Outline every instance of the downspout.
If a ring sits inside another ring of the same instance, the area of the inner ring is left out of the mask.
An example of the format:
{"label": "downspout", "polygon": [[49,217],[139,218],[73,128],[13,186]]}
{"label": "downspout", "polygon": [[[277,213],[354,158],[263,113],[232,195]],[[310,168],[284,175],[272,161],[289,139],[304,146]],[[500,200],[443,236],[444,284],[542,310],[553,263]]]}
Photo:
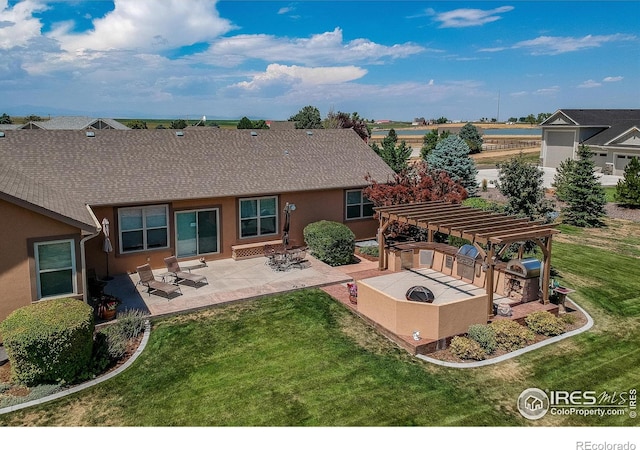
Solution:
{"label": "downspout", "polygon": [[89,240],[99,236],[102,230],[102,226],[91,209],[89,205],[85,205],[96,226],[96,230],[97,230],[95,234],[91,234],[81,239],[80,244],[81,262],[81,266],[83,289],[83,301],[88,304],[88,282],[87,278],[85,248],[85,243]]}

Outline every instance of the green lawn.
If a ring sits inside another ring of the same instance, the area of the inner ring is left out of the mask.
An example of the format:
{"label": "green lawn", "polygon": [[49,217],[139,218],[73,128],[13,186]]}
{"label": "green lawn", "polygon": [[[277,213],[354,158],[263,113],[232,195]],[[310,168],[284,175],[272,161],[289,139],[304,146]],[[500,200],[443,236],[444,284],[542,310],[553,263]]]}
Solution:
{"label": "green lawn", "polygon": [[625,416],[610,417],[554,416],[550,414],[535,422],[522,418],[515,407],[520,392],[529,387],[554,390],[626,391],[640,386],[640,265],[634,256],[585,244],[582,230],[576,230],[553,244],[554,266],[562,283],[577,290],[573,297],[591,313],[597,323],[590,331],[499,364],[475,369],[452,369],[435,366],[415,358],[400,350],[320,290],[306,290],[154,321],[149,345],[132,367],[114,379],[61,400],[0,417],[0,425],[77,426],[388,426],[418,425],[423,426],[586,426],[637,425],[637,421]]}

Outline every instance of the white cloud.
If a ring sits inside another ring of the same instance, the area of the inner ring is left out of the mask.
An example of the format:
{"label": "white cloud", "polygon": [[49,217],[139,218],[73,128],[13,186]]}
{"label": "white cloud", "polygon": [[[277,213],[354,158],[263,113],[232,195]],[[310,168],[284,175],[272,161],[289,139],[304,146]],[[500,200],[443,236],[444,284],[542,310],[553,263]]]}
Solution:
{"label": "white cloud", "polygon": [[114,0],[115,9],[102,18],[93,20],[94,28],[88,32],[76,34],[71,33],[69,25],[57,27],[49,35],[58,40],[64,50],[73,53],[84,49],[96,51],[133,49],[152,50],[160,50],[179,47],[212,39],[234,28],[229,21],[220,17],[215,7],[217,0],[164,0],[161,4],[154,0]]}
{"label": "white cloud", "polygon": [[442,13],[436,13],[432,9],[427,10],[427,14],[432,13],[435,15],[435,20],[441,23],[439,28],[459,28],[464,27],[479,26],[499,20],[502,18],[499,14],[511,11],[515,8],[511,6],[503,6],[491,10],[471,9],[462,8]]}
{"label": "white cloud", "polygon": [[265,72],[253,76],[251,81],[243,81],[234,86],[249,90],[256,90],[270,85],[279,84],[295,85],[299,84],[304,85],[313,85],[313,86],[344,83],[361,78],[368,72],[364,69],[355,66],[335,67],[319,67],[313,68],[296,66],[296,65],[289,66],[277,64],[269,64]]}
{"label": "white cloud", "polygon": [[581,88],[593,88],[601,86],[601,83],[595,81],[595,80],[590,79],[583,82],[579,85],[576,87]]}
{"label": "white cloud", "polygon": [[557,86],[550,86],[552,87],[545,88],[541,88],[535,91],[534,93],[538,95],[553,95],[559,92],[561,87]]}
{"label": "white cloud", "polygon": [[512,46],[513,49],[521,48],[530,49],[532,55],[556,55],[564,53],[600,47],[606,43],[621,41],[636,40],[635,36],[627,34],[622,34],[618,33],[610,35],[588,35],[578,38],[571,37],[543,36],[530,40],[521,41]]}
{"label": "white cloud", "polygon": [[606,82],[617,82],[622,80],[624,78],[621,76],[616,76],[612,77],[606,77],[601,81]]}
{"label": "white cloud", "polygon": [[43,11],[47,9],[46,5],[39,1],[35,0],[26,0],[18,3],[10,7],[7,0],[0,0],[0,49],[7,50],[17,47],[24,47],[33,38],[40,37],[42,24],[39,20],[33,17],[33,13]]}
{"label": "white cloud", "polygon": [[294,11],[296,9],[293,7],[289,6],[287,7],[283,7],[278,10],[278,14],[280,15],[287,14]]}
{"label": "white cloud", "polygon": [[390,46],[381,45],[366,39],[356,39],[348,42],[344,42],[341,28],[337,28],[332,31],[313,35],[308,38],[296,38],[278,37],[264,34],[240,35],[221,39],[213,43],[207,53],[213,58],[208,62],[229,67],[239,64],[249,58],[262,60],[270,62],[287,62],[312,65],[363,62],[375,63],[387,58],[402,58],[422,52],[424,48],[411,43],[397,44]]}

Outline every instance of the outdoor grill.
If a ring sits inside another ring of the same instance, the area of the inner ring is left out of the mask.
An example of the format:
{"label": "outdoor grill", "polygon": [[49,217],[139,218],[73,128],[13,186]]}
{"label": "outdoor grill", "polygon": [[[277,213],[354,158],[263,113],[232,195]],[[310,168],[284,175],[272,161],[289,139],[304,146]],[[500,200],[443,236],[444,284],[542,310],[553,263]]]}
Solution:
{"label": "outdoor grill", "polygon": [[435,299],[433,292],[429,289],[423,286],[413,286],[406,291],[405,298],[409,301],[413,301],[427,303],[432,303]]}
{"label": "outdoor grill", "polygon": [[533,301],[538,299],[542,263],[535,258],[528,258],[524,259],[513,259],[508,262],[505,271],[505,281],[504,288],[505,296],[523,302]]}
{"label": "outdoor grill", "polygon": [[535,278],[540,276],[541,267],[541,263],[538,259],[534,258],[528,258],[524,259],[513,259],[508,262],[506,267],[506,271],[512,275],[516,275],[522,278]]}
{"label": "outdoor grill", "polygon": [[463,278],[474,280],[474,275],[476,263],[482,260],[482,257],[476,247],[470,244],[465,244],[460,248],[456,254],[457,268],[457,275]]}

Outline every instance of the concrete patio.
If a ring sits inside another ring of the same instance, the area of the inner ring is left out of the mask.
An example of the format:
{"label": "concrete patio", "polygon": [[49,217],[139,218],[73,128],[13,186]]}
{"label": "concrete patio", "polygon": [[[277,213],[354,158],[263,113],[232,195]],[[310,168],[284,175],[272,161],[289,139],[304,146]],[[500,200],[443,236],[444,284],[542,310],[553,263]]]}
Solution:
{"label": "concrete patio", "polygon": [[[243,300],[310,287],[320,287],[347,282],[353,279],[342,270],[329,266],[309,256],[301,268],[293,267],[286,271],[276,271],[266,264],[266,258],[262,257],[240,260],[226,259],[207,262],[205,267],[193,269],[192,273],[206,276],[208,283],[196,286],[186,281],[180,284],[182,294],[168,298],[162,295],[148,294],[145,286],[137,285],[139,278],[137,273],[126,275],[118,275],[105,286],[105,293],[114,295],[123,301],[117,310],[139,309],[153,316],[159,316],[200,309],[219,304]],[[158,281],[167,270],[159,269],[153,271]]]}

